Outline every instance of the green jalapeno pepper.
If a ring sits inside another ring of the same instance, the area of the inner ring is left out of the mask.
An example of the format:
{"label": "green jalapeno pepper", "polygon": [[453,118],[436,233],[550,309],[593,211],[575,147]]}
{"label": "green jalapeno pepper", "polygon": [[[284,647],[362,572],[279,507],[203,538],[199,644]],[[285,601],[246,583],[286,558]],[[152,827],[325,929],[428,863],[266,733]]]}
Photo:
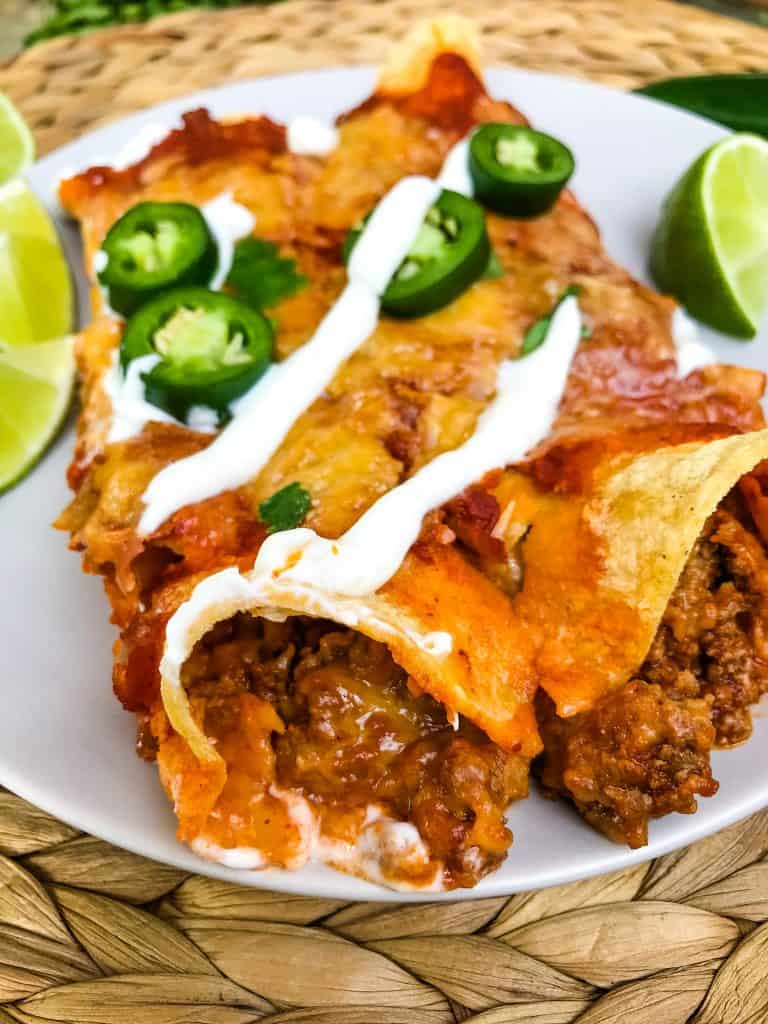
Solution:
{"label": "green jalapeno pepper", "polygon": [[[444,190],[429,211],[412,246],[381,297],[382,310],[390,316],[401,318],[419,317],[440,309],[454,300],[482,275],[488,264],[491,251],[486,229],[484,212],[478,204],[456,192]],[[346,263],[362,231],[362,225],[349,233],[343,247],[343,256]]]}
{"label": "green jalapeno pepper", "polygon": [[752,132],[768,138],[768,73],[739,73],[693,76],[668,79],[639,88],[635,92],[688,110],[721,123],[737,132]]}
{"label": "green jalapeno pepper", "polygon": [[572,175],[575,167],[573,155],[565,145],[550,136],[526,127],[501,123],[488,123],[477,129],[471,137],[469,151],[469,164],[477,199],[490,209],[505,215],[523,218],[538,216],[551,208]]}
{"label": "green jalapeno pepper", "polygon": [[101,284],[107,288],[111,307],[126,316],[167,288],[185,285],[207,285],[215,274],[218,258],[217,246],[204,217],[197,207],[186,203],[142,202],[132,208],[111,227],[102,245],[107,262],[98,275]]}
{"label": "green jalapeno pepper", "polygon": [[229,417],[229,404],[252,386],[266,370],[271,357],[273,333],[268,321],[261,313],[226,294],[194,287],[170,290],[141,307],[127,322],[120,350],[123,371],[131,361],[141,356],[158,355],[161,361],[142,377],[147,400],[183,422],[192,406],[206,406],[218,412],[220,424]]}

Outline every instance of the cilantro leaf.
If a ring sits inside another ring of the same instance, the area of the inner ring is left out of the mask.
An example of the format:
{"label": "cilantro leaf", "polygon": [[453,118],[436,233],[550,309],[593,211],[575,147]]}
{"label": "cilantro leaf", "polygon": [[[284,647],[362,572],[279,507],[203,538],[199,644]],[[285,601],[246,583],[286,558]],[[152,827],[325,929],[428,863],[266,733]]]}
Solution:
{"label": "cilantro leaf", "polygon": [[303,522],[311,506],[311,498],[309,493],[299,482],[293,482],[280,490],[264,501],[259,508],[259,514],[261,519],[268,527],[269,534],[297,527]]}
{"label": "cilantro leaf", "polygon": [[495,251],[491,250],[487,265],[481,277],[482,280],[493,280],[498,279],[504,276],[504,270]]}
{"label": "cilantro leaf", "polygon": [[240,299],[261,310],[275,305],[299,291],[307,284],[307,279],[296,270],[296,262],[292,259],[282,258],[276,245],[266,240],[252,237],[241,240],[236,245],[231,269],[226,282]]}
{"label": "cilantro leaf", "polygon": [[552,315],[551,313],[541,318],[532,325],[528,330],[523,340],[521,351],[521,355],[528,355],[540,347],[546,338],[551,323]]}
{"label": "cilantro leaf", "polygon": [[558,308],[567,297],[580,295],[580,287],[572,285],[565,289],[559,297],[551,311],[533,323],[524,336],[520,355],[529,355],[538,348],[545,340],[548,334],[552,320]]}

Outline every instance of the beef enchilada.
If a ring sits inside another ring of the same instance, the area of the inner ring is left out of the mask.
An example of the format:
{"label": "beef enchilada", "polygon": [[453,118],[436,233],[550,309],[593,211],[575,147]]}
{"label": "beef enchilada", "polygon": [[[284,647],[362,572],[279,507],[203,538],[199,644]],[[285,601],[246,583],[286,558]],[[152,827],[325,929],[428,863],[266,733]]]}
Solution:
{"label": "beef enchilada", "polygon": [[697,797],[715,793],[709,751],[749,735],[749,708],[768,686],[763,657],[768,436],[759,403],[765,381],[758,372],[713,364],[680,368],[674,303],[635,281],[605,254],[596,227],[565,185],[572,166],[566,146],[531,129],[517,110],[487,96],[472,28],[458,18],[420,26],[391,57],[371,98],[331,126],[279,125],[264,117],[221,123],[199,110],[129,170],[93,168],[63,183],[62,202],[82,226],[95,316],[78,341],[84,404],[70,480],[76,496],[60,520],[89,571],[102,575],[120,636],[113,675],[117,697],[137,717],[139,755],[156,762],[185,841],[200,855],[236,867],[299,867],[311,857],[393,887],[424,890],[471,886],[501,863],[513,839],[503,816],[512,802],[526,797],[532,772],[612,839],[642,846],[652,817],[695,810]]}

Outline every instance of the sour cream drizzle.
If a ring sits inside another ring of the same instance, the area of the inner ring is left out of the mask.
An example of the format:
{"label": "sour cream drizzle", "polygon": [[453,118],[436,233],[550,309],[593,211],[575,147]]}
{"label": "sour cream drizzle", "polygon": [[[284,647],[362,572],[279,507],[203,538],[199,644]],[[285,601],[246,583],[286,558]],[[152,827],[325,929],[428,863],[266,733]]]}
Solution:
{"label": "sour cream drizzle", "polygon": [[[368,805],[364,822],[354,842],[324,836],[315,813],[308,801],[298,794],[271,786],[270,795],[285,802],[299,834],[299,848],[287,866],[289,870],[297,870],[311,861],[328,864],[338,869],[399,891],[438,892],[443,890],[442,863],[431,858],[430,851],[416,827],[409,822],[392,819],[378,805]],[[193,850],[203,858],[237,870],[256,870],[265,868],[269,861],[258,847],[223,848],[198,835],[190,844]],[[404,876],[403,868],[410,868],[418,875],[425,875],[421,883],[409,883]]]}
{"label": "sour cream drizzle", "polygon": [[[306,528],[275,533],[265,541],[249,574],[232,567],[203,579],[168,621],[160,669],[163,699],[174,727],[186,737],[199,758],[211,758],[211,747],[191,716],[181,681],[181,670],[195,642],[216,622],[245,609],[279,622],[296,612],[330,619],[381,638],[398,633],[437,659],[449,655],[454,642],[450,633],[427,633],[387,617],[386,608],[371,597],[395,574],[420,531],[424,515],[494,468],[519,460],[550,431],[581,335],[581,313],[573,295],[556,308],[545,343],[529,356],[504,362],[498,371],[497,396],[480,418],[472,435],[461,447],[438,456],[407,481],[384,495],[339,540],[329,540]],[[250,479],[277,447],[297,415],[324,389],[338,366],[375,328],[379,310],[379,297],[414,240],[424,216],[446,181],[457,186],[467,147],[451,152],[440,179],[406,178],[396,185],[378,206],[356,246],[349,267],[349,284],[312,339],[282,364],[274,366],[244,401],[235,420],[206,450],[165,470],[149,486],[142,528],[151,530],[176,508],[206,496]],[[259,450],[252,454],[252,437],[260,437]]]}
{"label": "sour cream drizzle", "polygon": [[339,137],[337,128],[329,121],[309,116],[298,116],[288,121],[286,137],[288,149],[293,153],[299,155],[308,155],[325,156],[334,150],[338,144]]}
{"label": "sour cream drizzle", "polygon": [[470,138],[468,137],[459,142],[449,151],[438,179],[441,188],[451,190],[470,197],[474,195],[474,185],[469,168],[469,148]]}
{"label": "sour cream drizzle", "polygon": [[[532,355],[504,362],[499,371],[497,396],[479,420],[473,435],[461,446],[436,458],[403,484],[384,495],[339,540],[329,540],[306,528],[274,533],[262,545],[252,571],[244,574],[232,567],[203,579],[169,620],[160,668],[164,693],[181,695],[181,669],[195,643],[211,626],[238,611],[253,609],[266,618],[284,620],[293,608],[355,628],[372,628],[375,635],[398,632],[433,657],[444,657],[452,651],[452,636],[443,632],[420,634],[381,621],[362,597],[372,594],[396,573],[419,532],[424,515],[490,470],[519,460],[550,431],[581,335],[581,317],[576,297],[569,297],[558,306],[545,341]],[[179,731],[196,729],[190,718]]]}
{"label": "sour cream drizzle", "polygon": [[677,369],[678,377],[683,378],[693,371],[717,362],[717,358],[713,350],[700,340],[698,326],[682,308],[678,307],[673,314],[672,325],[672,331],[677,351]]}
{"label": "sour cream drizzle", "polygon": [[119,363],[119,353],[115,352],[109,369],[103,378],[102,385],[112,404],[112,419],[107,439],[110,444],[126,440],[139,432],[148,421],[174,423],[174,417],[146,401],[142,375],[150,372],[160,361],[159,355],[149,354],[133,360],[129,365],[124,376]]}
{"label": "sour cream drizzle", "polygon": [[471,187],[468,171],[460,174],[462,162],[466,165],[466,145],[460,141],[448,155],[441,176],[435,180],[422,176],[408,176],[399,181],[377,205],[358,241],[348,264],[348,284],[308,342],[282,363],[274,364],[238,405],[234,419],[207,449],[169,465],[154,477],[143,495],[144,510],[139,523],[139,533],[151,533],[179,508],[241,485],[258,474],[280,445],[295,421],[328,386],[341,365],[375,331],[379,316],[381,295],[415,240],[427,212],[444,187]]}
{"label": "sour cream drizzle", "polygon": [[339,540],[328,540],[305,528],[274,533],[262,545],[253,569],[254,581],[263,575],[287,584],[298,583],[332,593],[361,597],[377,591],[395,574],[419,534],[424,516],[491,470],[518,461],[550,431],[581,334],[581,319],[576,298],[570,297],[558,306],[545,343],[529,356],[504,362],[499,369],[496,398],[481,416],[472,435],[461,447],[438,456],[407,480],[381,497]]}
{"label": "sour cream drizzle", "polygon": [[231,192],[225,192],[201,207],[201,211],[217,244],[218,250],[218,264],[216,273],[209,286],[212,290],[219,290],[228,276],[233,263],[235,243],[252,233],[256,223],[254,215],[244,206],[235,201]]}

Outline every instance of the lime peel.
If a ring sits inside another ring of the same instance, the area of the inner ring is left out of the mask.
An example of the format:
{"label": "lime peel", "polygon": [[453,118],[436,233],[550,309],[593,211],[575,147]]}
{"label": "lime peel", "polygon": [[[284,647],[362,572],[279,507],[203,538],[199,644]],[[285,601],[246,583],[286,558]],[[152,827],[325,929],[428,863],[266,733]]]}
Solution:
{"label": "lime peel", "polygon": [[11,101],[4,93],[0,92],[0,185],[24,173],[35,160],[35,146],[33,137],[23,118]]}
{"label": "lime peel", "polygon": [[651,271],[658,286],[677,297],[696,318],[728,334],[744,338],[754,337],[768,304],[768,142],[754,134],[734,134],[711,147],[686,172],[666,199],[652,245]]}

